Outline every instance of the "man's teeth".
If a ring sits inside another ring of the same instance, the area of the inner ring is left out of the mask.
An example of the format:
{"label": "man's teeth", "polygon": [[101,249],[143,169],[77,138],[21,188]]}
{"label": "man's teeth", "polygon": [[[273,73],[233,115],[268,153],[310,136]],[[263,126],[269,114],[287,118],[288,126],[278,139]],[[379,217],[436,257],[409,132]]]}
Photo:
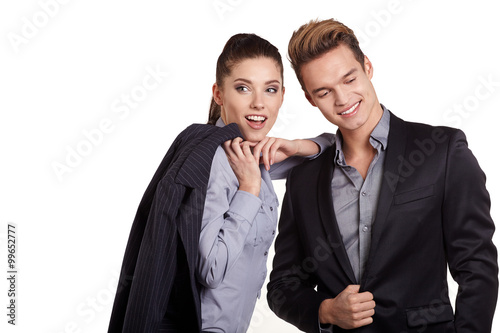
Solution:
{"label": "man's teeth", "polygon": [[247,116],[246,119],[253,121],[264,121],[266,118],[263,116]]}
{"label": "man's teeth", "polygon": [[341,113],[341,115],[346,115],[352,113],[359,104],[359,102],[357,103],[350,108],[350,109],[346,111]]}

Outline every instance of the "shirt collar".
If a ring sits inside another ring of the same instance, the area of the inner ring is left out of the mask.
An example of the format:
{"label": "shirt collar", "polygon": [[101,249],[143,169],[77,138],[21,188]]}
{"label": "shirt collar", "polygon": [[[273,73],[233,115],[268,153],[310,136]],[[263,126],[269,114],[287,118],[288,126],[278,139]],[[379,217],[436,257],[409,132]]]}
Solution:
{"label": "shirt collar", "polygon": [[[388,138],[389,134],[390,122],[390,113],[385,106],[381,104],[382,110],[383,108],[383,113],[382,117],[377,125],[372,132],[370,138],[375,140],[379,142],[382,146],[382,149],[385,150],[387,149]],[[374,143],[372,142],[371,142],[373,147]]]}
{"label": "shirt collar", "polygon": [[225,124],[221,117],[220,116],[216,122],[215,126],[220,127],[224,127],[225,125]]}
{"label": "shirt collar", "polygon": [[[381,118],[376,126],[373,130],[370,136],[370,143],[375,149],[379,150],[381,149],[385,151],[387,149],[388,139],[390,124],[390,114],[388,110],[384,105],[380,104],[383,110],[383,114]],[[345,165],[345,158],[343,153],[342,148],[343,139],[340,131],[338,129],[335,137],[336,149],[335,159],[340,165]]]}

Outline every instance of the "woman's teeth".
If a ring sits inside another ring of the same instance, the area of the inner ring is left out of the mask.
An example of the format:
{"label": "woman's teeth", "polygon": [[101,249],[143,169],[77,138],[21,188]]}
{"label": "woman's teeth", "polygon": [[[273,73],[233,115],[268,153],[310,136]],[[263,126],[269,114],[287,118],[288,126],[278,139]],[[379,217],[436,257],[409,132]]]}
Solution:
{"label": "woman's teeth", "polygon": [[248,116],[245,118],[251,121],[265,121],[266,118],[263,116]]}

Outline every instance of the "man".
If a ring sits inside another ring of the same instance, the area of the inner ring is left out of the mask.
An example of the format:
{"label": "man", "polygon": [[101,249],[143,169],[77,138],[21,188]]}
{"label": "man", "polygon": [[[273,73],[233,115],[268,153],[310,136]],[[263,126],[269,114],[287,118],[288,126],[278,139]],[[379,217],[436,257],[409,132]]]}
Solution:
{"label": "man", "polygon": [[[351,29],[333,19],[305,24],[294,33],[289,44],[289,57],[308,101],[322,112],[326,119],[338,127],[335,144],[318,158],[293,169],[288,178],[268,293],[269,306],[278,316],[307,332],[340,332],[353,329],[357,332],[490,332],[498,291],[498,270],[496,249],[492,242],[494,224],[490,216],[490,200],[485,185],[485,177],[467,145],[465,136],[460,130],[406,122],[398,118],[380,104],[372,84],[373,66],[359,48],[359,44]],[[448,297],[447,266],[459,287],[454,311]]]}

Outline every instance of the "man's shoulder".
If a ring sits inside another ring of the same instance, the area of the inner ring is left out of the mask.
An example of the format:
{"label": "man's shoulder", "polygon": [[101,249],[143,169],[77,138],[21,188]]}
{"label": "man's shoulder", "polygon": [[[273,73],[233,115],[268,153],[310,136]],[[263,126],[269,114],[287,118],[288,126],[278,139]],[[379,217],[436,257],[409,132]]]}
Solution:
{"label": "man's shoulder", "polygon": [[402,130],[405,134],[410,136],[410,138],[438,138],[445,137],[449,138],[463,132],[459,129],[443,125],[434,125],[426,123],[410,121],[404,120],[396,116],[391,112],[391,119],[390,128],[391,130],[395,129]]}
{"label": "man's shoulder", "polygon": [[312,178],[317,177],[320,172],[325,166],[325,164],[329,164],[333,165],[333,157],[335,148],[334,144],[325,149],[325,150],[321,155],[316,158],[311,160],[307,160],[300,164],[294,167],[289,174],[289,178],[311,179]]}

